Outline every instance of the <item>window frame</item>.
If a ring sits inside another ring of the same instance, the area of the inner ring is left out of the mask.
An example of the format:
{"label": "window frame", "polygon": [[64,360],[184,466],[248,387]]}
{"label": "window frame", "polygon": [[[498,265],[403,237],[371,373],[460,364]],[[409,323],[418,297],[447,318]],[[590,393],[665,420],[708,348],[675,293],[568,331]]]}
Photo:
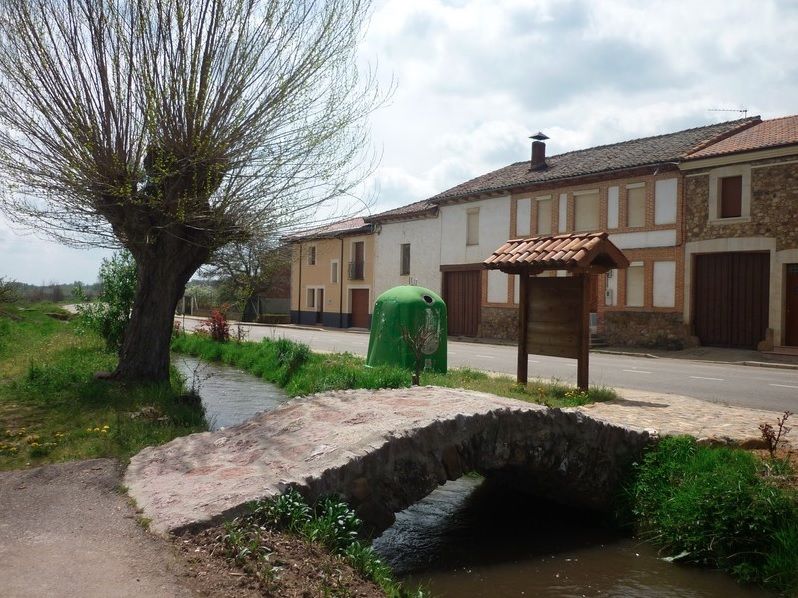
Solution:
{"label": "window frame", "polygon": [[[645,262],[632,262],[626,270],[624,307],[641,308],[645,307],[646,301],[646,267]],[[641,287],[640,292],[641,299],[640,304],[630,304],[630,278],[629,274],[633,267],[641,275],[640,282]]]}
{"label": "window frame", "polygon": [[307,251],[307,266],[315,266],[317,263],[317,255],[316,244],[308,246]]}
{"label": "window frame", "polygon": [[[599,230],[601,225],[601,196],[600,189],[588,189],[573,192],[574,207],[573,226],[574,232],[586,232]],[[595,198],[595,219],[596,225],[591,227],[581,228],[578,225],[578,221],[580,200],[584,201],[588,197]]]}
{"label": "window frame", "polygon": [[[751,222],[751,203],[752,199],[751,180],[751,164],[737,164],[714,169],[709,172],[708,215],[708,224],[713,225],[722,225],[744,223]],[[721,189],[722,179],[741,175],[741,215],[737,217],[721,217]]]}
{"label": "window frame", "polygon": [[[466,210],[466,246],[474,246],[479,245],[479,234],[480,220],[479,215],[480,207],[473,207]],[[472,228],[472,218],[475,223]]]}
{"label": "window frame", "polygon": [[[646,186],[644,182],[626,185],[626,199],[625,203],[626,223],[625,222],[627,228],[645,228],[647,223],[647,205]],[[642,221],[639,223],[632,223],[630,216],[632,213],[631,207],[632,191],[636,194],[637,190],[642,190],[642,204],[641,208],[642,214]]]}
{"label": "window frame", "polygon": [[409,276],[411,271],[411,243],[401,243],[400,246],[400,269],[399,276]]}

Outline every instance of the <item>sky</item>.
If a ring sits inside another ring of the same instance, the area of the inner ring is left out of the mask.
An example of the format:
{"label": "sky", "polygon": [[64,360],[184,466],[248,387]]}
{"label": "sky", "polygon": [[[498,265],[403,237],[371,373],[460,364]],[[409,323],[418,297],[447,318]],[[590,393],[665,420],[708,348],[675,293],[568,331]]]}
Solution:
{"label": "sky", "polygon": [[[790,0],[670,0],[375,0],[371,21],[360,46],[359,61],[363,68],[375,67],[383,87],[395,82],[392,98],[371,117],[372,144],[383,157],[371,178],[353,193],[372,199],[371,214],[421,200],[476,176],[530,157],[530,135],[542,130],[548,136],[547,155],[739,118],[741,113],[711,111],[747,109],[747,114],[770,118],[798,113],[798,4]],[[44,239],[30,231],[13,230],[0,215],[0,276],[34,284],[80,280],[92,283],[106,251],[70,249]]]}

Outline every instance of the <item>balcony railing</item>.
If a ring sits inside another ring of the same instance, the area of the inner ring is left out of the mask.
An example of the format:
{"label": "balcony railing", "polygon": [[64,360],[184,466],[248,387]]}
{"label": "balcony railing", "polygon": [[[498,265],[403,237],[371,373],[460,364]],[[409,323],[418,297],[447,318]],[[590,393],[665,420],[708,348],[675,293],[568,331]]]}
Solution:
{"label": "balcony railing", "polygon": [[365,263],[361,261],[356,261],[348,263],[348,276],[349,280],[364,280],[364,269]]}

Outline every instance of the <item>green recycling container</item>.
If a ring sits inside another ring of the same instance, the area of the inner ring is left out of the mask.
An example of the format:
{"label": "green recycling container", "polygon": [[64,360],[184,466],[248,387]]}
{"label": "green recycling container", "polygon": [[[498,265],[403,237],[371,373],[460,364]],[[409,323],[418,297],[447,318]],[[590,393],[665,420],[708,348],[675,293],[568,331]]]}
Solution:
{"label": "green recycling container", "polygon": [[372,317],[366,366],[389,365],[397,365],[411,370],[415,368],[415,352],[413,345],[417,347],[423,360],[423,370],[445,373],[447,369],[447,314],[446,305],[439,295],[428,289],[417,286],[399,286],[386,291],[376,299]]}

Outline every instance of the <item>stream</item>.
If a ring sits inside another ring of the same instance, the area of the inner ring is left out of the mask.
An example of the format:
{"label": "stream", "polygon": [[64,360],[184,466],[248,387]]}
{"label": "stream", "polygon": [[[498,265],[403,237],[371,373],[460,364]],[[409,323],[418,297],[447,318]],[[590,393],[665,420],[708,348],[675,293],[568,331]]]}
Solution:
{"label": "stream", "polygon": [[[441,486],[424,499],[397,515],[395,524],[374,541],[373,548],[392,567],[398,577],[412,585],[422,585],[438,598],[462,598],[519,596],[568,597],[592,596],[678,598],[747,598],[774,596],[757,588],[740,586],[724,573],[665,562],[655,548],[604,525],[599,515],[532,498],[481,478],[467,476]],[[198,390],[213,430],[238,424],[260,412],[273,409],[288,399],[282,389],[235,368],[217,364],[208,364],[186,355],[173,355],[172,361],[191,386],[193,381]]]}

